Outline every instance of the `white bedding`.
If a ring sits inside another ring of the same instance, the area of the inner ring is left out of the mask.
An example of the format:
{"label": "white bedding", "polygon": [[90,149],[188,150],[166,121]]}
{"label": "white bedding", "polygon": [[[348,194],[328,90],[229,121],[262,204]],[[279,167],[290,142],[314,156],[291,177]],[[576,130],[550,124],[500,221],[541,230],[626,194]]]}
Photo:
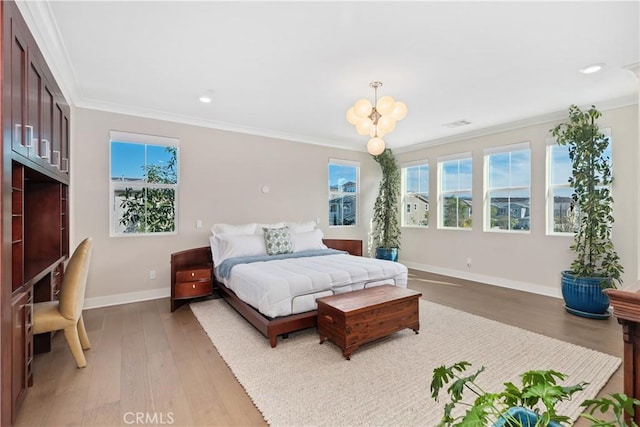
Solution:
{"label": "white bedding", "polygon": [[223,279],[216,274],[218,280],[235,293],[240,299],[249,304],[268,317],[277,317],[300,313],[317,309],[315,298],[385,284],[392,284],[403,287],[407,286],[407,267],[397,262],[342,254],[335,254],[300,258],[290,258],[235,265],[228,278]]}

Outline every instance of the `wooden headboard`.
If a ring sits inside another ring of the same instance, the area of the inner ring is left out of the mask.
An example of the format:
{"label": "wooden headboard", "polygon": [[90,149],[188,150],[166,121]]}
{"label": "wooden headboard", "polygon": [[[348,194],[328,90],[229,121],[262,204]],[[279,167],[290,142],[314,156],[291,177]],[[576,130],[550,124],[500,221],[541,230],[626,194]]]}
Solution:
{"label": "wooden headboard", "polygon": [[349,254],[357,256],[362,256],[363,243],[362,240],[346,239],[323,239],[323,243],[330,248],[340,250],[347,251]]}
{"label": "wooden headboard", "polygon": [[[172,269],[182,268],[197,265],[212,263],[211,249],[210,246],[203,247],[186,250],[172,254]],[[363,245],[362,240],[346,239],[323,239],[323,243],[330,248],[340,250],[347,251],[349,254],[357,256],[362,256],[362,251]]]}

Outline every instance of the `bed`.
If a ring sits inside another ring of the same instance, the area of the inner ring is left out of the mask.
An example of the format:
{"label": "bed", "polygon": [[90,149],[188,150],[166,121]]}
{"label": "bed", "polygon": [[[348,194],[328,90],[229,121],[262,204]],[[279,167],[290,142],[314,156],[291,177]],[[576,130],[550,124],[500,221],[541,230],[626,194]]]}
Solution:
{"label": "bed", "polygon": [[[384,284],[407,287],[407,268],[399,263],[362,257],[362,240],[324,239],[321,230],[311,223],[248,224],[240,226],[214,225],[210,242],[210,253],[214,268],[215,286],[217,290],[234,309],[269,339],[271,347],[276,347],[278,335],[316,326],[316,298]],[[285,233],[285,238],[280,234],[273,238],[272,234]]]}

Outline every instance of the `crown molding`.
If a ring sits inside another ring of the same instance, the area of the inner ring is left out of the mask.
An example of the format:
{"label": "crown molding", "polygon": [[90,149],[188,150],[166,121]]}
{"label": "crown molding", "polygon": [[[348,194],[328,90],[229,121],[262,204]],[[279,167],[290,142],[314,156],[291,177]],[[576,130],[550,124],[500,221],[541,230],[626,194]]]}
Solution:
{"label": "crown molding", "polygon": [[[398,148],[393,150],[397,153],[402,153],[414,151],[421,149],[465,140],[514,130],[522,128],[560,120],[566,119],[567,115],[566,109],[545,114],[523,119],[458,134],[426,141],[408,146]],[[635,94],[614,99],[597,102],[599,111],[605,111],[639,104],[639,94]]]}
{"label": "crown molding", "polygon": [[19,0],[16,3],[44,58],[47,64],[67,101],[72,104],[80,98],[78,91],[79,84],[62,38],[52,13],[49,2],[43,1],[25,1]]}
{"label": "crown molding", "polygon": [[83,108],[102,111],[117,114],[122,114],[145,118],[172,122],[214,129],[259,136],[289,141],[353,151],[367,151],[364,149],[357,149],[348,147],[333,140],[329,140],[325,139],[267,129],[245,126],[232,123],[210,120],[189,116],[167,113],[167,112],[93,100],[82,99],[74,104],[78,108]]}

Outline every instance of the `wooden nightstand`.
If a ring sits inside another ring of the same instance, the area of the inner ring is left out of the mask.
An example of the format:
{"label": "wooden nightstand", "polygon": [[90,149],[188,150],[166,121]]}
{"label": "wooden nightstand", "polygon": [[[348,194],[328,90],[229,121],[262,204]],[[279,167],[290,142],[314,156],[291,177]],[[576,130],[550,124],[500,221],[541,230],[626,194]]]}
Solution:
{"label": "wooden nightstand", "polygon": [[207,260],[205,250],[202,257],[192,257],[193,253],[189,251],[183,251],[171,255],[171,312],[195,298],[205,297],[213,294],[213,267],[211,262]]}

